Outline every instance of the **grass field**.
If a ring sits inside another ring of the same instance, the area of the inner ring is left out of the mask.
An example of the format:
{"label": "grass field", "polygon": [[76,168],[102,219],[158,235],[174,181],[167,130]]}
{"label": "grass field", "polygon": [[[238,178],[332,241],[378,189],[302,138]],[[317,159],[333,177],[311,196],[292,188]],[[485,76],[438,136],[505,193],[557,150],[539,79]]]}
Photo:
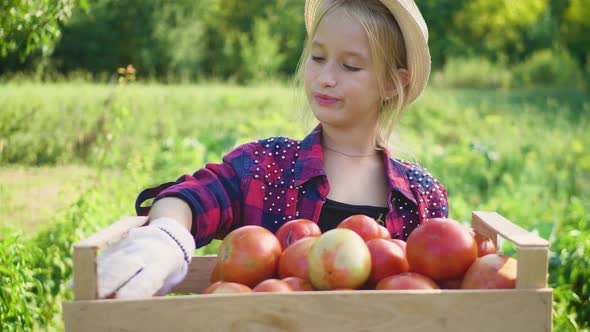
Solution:
{"label": "grass field", "polygon": [[[56,192],[72,178],[88,176],[99,162],[95,149],[105,142],[114,147],[107,159],[107,167],[115,169],[125,164],[127,156],[150,149],[163,149],[168,144],[204,145],[207,160],[215,160],[236,144],[268,136],[286,136],[301,138],[315,123],[312,119],[302,120],[301,104],[294,104],[295,96],[289,88],[279,85],[248,88],[218,85],[191,86],[133,85],[123,88],[112,85],[98,85],[79,83],[45,85],[26,83],[6,86],[0,97],[0,166],[0,194],[6,204],[0,211],[3,221],[29,227],[51,216],[51,207],[56,208],[76,197],[64,186],[62,204]],[[446,185],[451,197],[451,212],[457,219],[468,219],[470,210],[486,208],[503,212],[529,227],[540,227],[545,238],[549,235],[549,224],[557,220],[571,196],[589,197],[590,139],[584,133],[589,127],[590,102],[584,92],[565,90],[507,92],[501,91],[431,90],[409,109],[402,123],[394,148],[403,157],[419,161]],[[169,179],[202,166],[183,155],[176,161],[167,159],[168,174],[155,171],[153,182]],[[521,210],[523,198],[536,209]]]}

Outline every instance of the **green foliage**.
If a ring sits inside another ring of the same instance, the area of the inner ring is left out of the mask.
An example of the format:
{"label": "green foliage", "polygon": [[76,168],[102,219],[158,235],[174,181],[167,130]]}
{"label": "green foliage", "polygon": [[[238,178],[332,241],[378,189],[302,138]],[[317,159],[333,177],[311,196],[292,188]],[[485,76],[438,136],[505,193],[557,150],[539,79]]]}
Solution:
{"label": "green foliage", "polygon": [[[95,81],[108,81],[116,67],[132,64],[143,73],[143,79],[170,82],[188,82],[214,79],[232,82],[247,83],[268,77],[281,78],[292,74],[296,67],[306,34],[304,23],[304,1],[278,0],[269,1],[257,0],[203,0],[199,1],[183,0],[166,1],[162,0],[66,0],[52,1],[44,0],[31,2],[3,1],[2,12],[13,13],[0,17],[0,50],[4,49],[5,62],[0,63],[0,73],[11,74],[20,70],[34,73],[44,79],[52,79],[57,75],[68,75],[73,72],[89,72]],[[474,57],[478,61],[485,58],[504,65],[509,69],[537,51],[562,46],[582,68],[588,55],[587,46],[590,42],[590,19],[585,0],[524,0],[517,2],[506,0],[458,0],[436,1],[416,0],[429,27],[429,42],[434,71],[439,70],[450,60]],[[16,30],[20,23],[31,26],[31,33]],[[24,63],[16,58],[15,52],[29,56]],[[45,52],[30,52],[41,43]],[[18,8],[14,14],[8,7]]]}
{"label": "green foliage", "polygon": [[22,232],[5,228],[0,234],[0,283],[3,285],[0,289],[0,330],[5,331],[19,331],[28,330],[35,324],[35,318],[40,310],[39,301],[42,297],[43,286],[35,277],[40,270],[32,268],[33,262],[41,258],[43,254],[39,248],[33,247],[29,247],[23,237]]}
{"label": "green foliage", "polygon": [[525,52],[524,38],[525,32],[532,28],[546,10],[547,0],[523,0],[516,2],[508,0],[491,1],[487,0],[475,0],[470,2],[460,11],[455,13],[452,24],[462,30],[463,42],[472,49],[474,44],[476,49],[494,58],[502,60],[506,57],[518,57]]}
{"label": "green foliage", "polygon": [[550,259],[550,274],[549,283],[554,289],[554,330],[559,331],[590,331],[590,286],[588,282],[590,278],[590,208],[587,201],[583,201],[578,198],[572,198],[564,217],[559,224],[552,238],[552,251]]}
{"label": "green foliage", "polygon": [[582,87],[584,83],[583,71],[580,67],[579,63],[565,50],[558,49],[554,50],[548,49],[544,49],[533,53],[522,63],[514,68],[514,84],[518,86],[525,86],[529,87],[536,86],[561,86]]}
{"label": "green foliage", "polygon": [[54,40],[60,36],[59,24],[65,22],[71,15],[74,8],[78,6],[84,9],[88,8],[85,0],[41,0],[31,1],[8,0],[0,2],[0,12],[3,13],[0,17],[0,57],[6,57],[9,52],[17,50],[22,60],[36,49],[41,46],[44,54],[49,53]]}
{"label": "green foliage", "polygon": [[245,34],[241,36],[240,41],[243,77],[255,82],[259,82],[270,79],[277,74],[280,67],[285,60],[285,56],[279,53],[279,39],[271,34],[270,26],[265,20],[255,20],[252,39],[251,41]]}
{"label": "green foliage", "polygon": [[433,82],[436,86],[462,88],[502,88],[506,87],[510,84],[511,74],[509,70],[504,66],[496,64],[485,58],[472,57],[470,58],[452,58],[448,60],[442,70],[434,75]]}

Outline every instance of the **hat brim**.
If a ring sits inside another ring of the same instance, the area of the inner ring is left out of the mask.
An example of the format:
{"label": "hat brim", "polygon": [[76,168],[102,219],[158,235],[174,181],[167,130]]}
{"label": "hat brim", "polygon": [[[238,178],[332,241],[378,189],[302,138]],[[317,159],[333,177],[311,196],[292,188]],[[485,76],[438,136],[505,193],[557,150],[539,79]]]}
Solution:
{"label": "hat brim", "polygon": [[[428,44],[428,32],[426,24],[418,8],[415,4],[413,0],[380,0],[390,11],[399,25],[404,39],[406,51],[407,65],[410,76],[407,88],[406,104],[410,104],[420,96],[426,87],[429,79],[431,68],[431,59]],[[312,28],[313,19],[323,0],[306,0],[305,7],[305,22],[308,35]]]}

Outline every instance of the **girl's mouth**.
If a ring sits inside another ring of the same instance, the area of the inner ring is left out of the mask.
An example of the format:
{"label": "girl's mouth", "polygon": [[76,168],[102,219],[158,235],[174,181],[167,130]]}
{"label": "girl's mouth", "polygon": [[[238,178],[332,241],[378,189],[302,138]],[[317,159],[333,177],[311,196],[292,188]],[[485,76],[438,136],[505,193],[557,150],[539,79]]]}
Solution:
{"label": "girl's mouth", "polygon": [[328,95],[322,94],[314,94],[314,97],[317,103],[322,106],[326,106],[334,104],[338,102],[340,100],[339,99]]}

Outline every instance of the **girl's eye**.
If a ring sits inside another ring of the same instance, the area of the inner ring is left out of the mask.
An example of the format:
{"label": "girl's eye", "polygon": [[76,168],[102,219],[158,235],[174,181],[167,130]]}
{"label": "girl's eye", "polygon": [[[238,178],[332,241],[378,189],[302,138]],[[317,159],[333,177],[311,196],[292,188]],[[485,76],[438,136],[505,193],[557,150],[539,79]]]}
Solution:
{"label": "girl's eye", "polygon": [[316,56],[311,56],[311,59],[316,62],[320,62],[324,60],[324,58]]}
{"label": "girl's eye", "polygon": [[343,66],[347,69],[351,71],[359,71],[360,69],[360,68],[344,64]]}

